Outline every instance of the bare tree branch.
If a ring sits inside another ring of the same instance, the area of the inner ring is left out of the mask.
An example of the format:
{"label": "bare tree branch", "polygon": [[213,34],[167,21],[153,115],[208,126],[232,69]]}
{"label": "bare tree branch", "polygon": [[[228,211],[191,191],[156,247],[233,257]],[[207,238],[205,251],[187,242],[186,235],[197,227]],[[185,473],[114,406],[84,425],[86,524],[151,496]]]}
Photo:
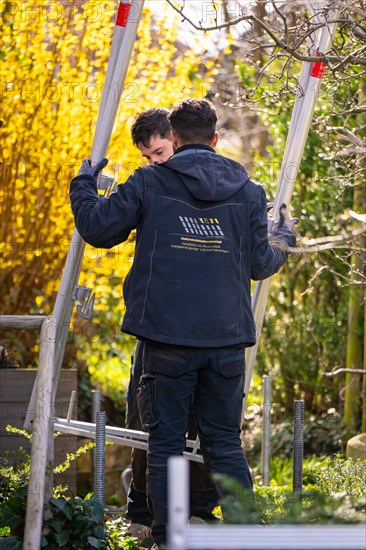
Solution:
{"label": "bare tree branch", "polygon": [[335,370],[333,370],[329,372],[325,372],[324,375],[325,376],[332,377],[337,375],[341,373],[348,372],[361,374],[366,375],[366,370],[358,369],[338,368]]}
{"label": "bare tree branch", "polygon": [[342,139],[349,142],[356,146],[361,147],[366,147],[366,140],[363,139],[356,136],[353,132],[346,128],[342,127],[331,127],[333,128],[329,128],[326,130],[333,132],[342,137]]}
{"label": "bare tree branch", "polygon": [[[344,234],[331,236],[322,237],[314,239],[302,239],[300,242],[300,246],[288,248],[289,253],[301,254],[312,252],[318,252],[333,249],[340,249],[349,248],[351,242],[352,242],[358,237],[366,233],[366,227],[364,225],[350,232]],[[354,251],[361,252],[366,252],[366,249],[359,247],[358,248],[352,247]]]}
{"label": "bare tree branch", "polygon": [[343,9],[347,9],[359,15],[365,20],[366,18],[366,12],[360,9],[355,6],[350,5],[349,2],[344,2],[340,0],[333,0],[333,4],[334,4]]}
{"label": "bare tree branch", "polygon": [[[272,47],[277,47],[286,52],[294,58],[300,61],[314,62],[337,63],[332,69],[340,68],[346,63],[361,65],[366,65],[366,57],[360,57],[359,54],[365,51],[364,47],[344,57],[340,56],[324,55],[320,51],[318,55],[302,55],[296,50],[304,41],[307,36],[313,33],[318,29],[335,23],[344,24],[349,24],[349,19],[343,18],[330,19],[325,23],[312,24],[310,28],[305,35],[300,37],[294,48],[287,42],[279,38],[271,28],[261,19],[252,14],[246,14],[218,25],[216,12],[216,24],[209,26],[202,26],[201,21],[198,25],[184,13],[184,6],[180,9],[170,0],[165,1],[181,16],[183,21],[185,21],[193,28],[198,31],[205,32],[227,28],[231,26],[235,26],[244,21],[255,23],[264,30],[264,31],[273,41]],[[343,3],[341,3],[343,8],[349,8]],[[287,32],[287,24],[285,27],[285,37]]]}
{"label": "bare tree branch", "polygon": [[332,68],[334,71],[338,70],[350,61],[350,60],[359,59],[359,60],[361,64],[361,58],[358,57],[358,54],[360,54],[366,51],[366,45],[365,45],[350,54],[342,59],[341,60],[338,64],[333,66]]}

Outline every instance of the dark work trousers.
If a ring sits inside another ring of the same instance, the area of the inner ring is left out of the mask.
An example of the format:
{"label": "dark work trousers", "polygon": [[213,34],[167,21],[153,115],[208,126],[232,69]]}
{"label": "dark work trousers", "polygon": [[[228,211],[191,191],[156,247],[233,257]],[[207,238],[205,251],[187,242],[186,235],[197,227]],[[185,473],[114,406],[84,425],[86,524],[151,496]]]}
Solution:
{"label": "dark work trousers", "polygon": [[[140,449],[133,449],[131,457],[132,479],[128,494],[126,515],[132,522],[150,526],[154,517],[148,507],[146,490],[147,480],[147,452]],[[190,461],[190,514],[201,518],[206,521],[216,521],[212,511],[218,505],[219,495],[211,478],[207,467],[203,464]],[[127,412],[126,425],[127,429],[142,430],[141,422],[137,404],[136,394],[142,372],[143,342],[138,342],[136,348],[132,365],[129,386],[127,396]],[[197,435],[192,409],[189,418],[188,439],[195,439]]]}
{"label": "dark work trousers", "polygon": [[245,489],[252,491],[252,479],[240,440],[244,379],[244,349],[230,348],[211,348],[213,349],[164,347],[157,344],[145,343],[143,347],[143,369],[138,400],[142,425],[149,430],[148,473],[148,493],[151,500],[154,517],[152,528],[153,540],[159,545],[166,544],[167,502],[167,459],[171,456],[182,455],[185,445],[185,435],[193,396],[193,411],[200,438],[201,448],[205,461],[210,471],[228,475],[236,480]]}

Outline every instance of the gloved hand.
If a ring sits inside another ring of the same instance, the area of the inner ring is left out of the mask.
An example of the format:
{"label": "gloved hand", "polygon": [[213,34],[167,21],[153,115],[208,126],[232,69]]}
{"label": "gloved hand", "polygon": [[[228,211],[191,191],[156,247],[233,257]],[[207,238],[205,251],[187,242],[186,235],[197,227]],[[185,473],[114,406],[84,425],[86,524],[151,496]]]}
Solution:
{"label": "gloved hand", "polygon": [[89,159],[83,159],[81,166],[79,170],[78,175],[91,175],[97,178],[99,174],[108,163],[109,162],[107,158],[104,158],[101,160],[93,166],[92,167],[91,160]]}
{"label": "gloved hand", "polygon": [[296,242],[296,237],[292,230],[293,226],[299,222],[298,218],[291,218],[285,203],[282,203],[279,210],[280,216],[278,221],[269,218],[268,223],[269,241],[270,239],[271,244],[278,245],[285,248],[295,246]]}

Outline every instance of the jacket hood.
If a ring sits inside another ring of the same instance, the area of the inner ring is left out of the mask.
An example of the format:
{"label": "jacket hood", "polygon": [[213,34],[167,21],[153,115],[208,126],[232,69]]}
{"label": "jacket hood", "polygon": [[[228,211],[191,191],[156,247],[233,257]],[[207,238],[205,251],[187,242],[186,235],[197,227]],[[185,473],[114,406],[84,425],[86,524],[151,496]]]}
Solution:
{"label": "jacket hood", "polygon": [[197,199],[210,202],[215,201],[223,201],[228,199],[235,194],[246,184],[249,179],[247,172],[239,163],[215,153],[213,149],[209,148],[199,148],[194,147],[181,149],[167,161],[159,166],[164,166],[177,173],[190,193]]}

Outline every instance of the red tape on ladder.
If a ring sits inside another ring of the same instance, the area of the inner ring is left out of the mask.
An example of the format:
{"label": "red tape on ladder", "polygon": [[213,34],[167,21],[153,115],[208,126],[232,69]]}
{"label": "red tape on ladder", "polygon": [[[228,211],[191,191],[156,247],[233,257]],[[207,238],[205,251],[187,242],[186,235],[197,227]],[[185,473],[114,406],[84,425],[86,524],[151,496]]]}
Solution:
{"label": "red tape on ladder", "polygon": [[120,3],[117,16],[116,24],[117,26],[126,27],[130,10],[131,6],[131,4]]}
{"label": "red tape on ladder", "polygon": [[[318,61],[320,62],[314,62],[311,68],[310,76],[317,78],[323,78],[325,70],[327,66],[328,65],[324,62]],[[316,56],[320,55],[317,53],[315,53],[315,57]]]}

